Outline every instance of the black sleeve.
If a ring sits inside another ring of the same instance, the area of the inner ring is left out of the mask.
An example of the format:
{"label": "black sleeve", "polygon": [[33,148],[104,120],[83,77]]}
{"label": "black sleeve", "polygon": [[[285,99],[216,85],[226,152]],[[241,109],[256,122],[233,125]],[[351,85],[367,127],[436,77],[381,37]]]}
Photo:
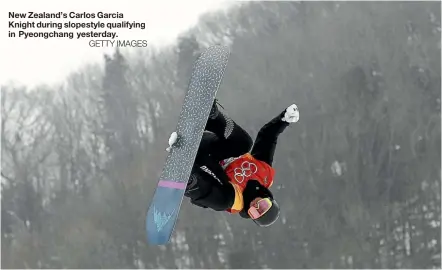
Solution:
{"label": "black sleeve", "polygon": [[272,165],[277,142],[279,136],[290,124],[282,120],[285,113],[285,110],[263,126],[259,131],[256,138],[255,143],[252,149],[251,154],[257,159],[265,162],[270,165]]}
{"label": "black sleeve", "polygon": [[191,177],[195,183],[188,187],[186,191],[185,196],[190,198],[192,204],[205,208],[210,208],[216,211],[223,211],[230,208],[233,205],[235,197],[235,191],[223,169],[219,163],[215,162],[210,156],[205,156],[203,164],[195,164]]}
{"label": "black sleeve", "polygon": [[191,198],[191,203],[198,206],[205,208],[210,208],[216,211],[223,211],[230,208],[233,205],[235,197],[235,191],[231,183],[228,181],[227,176],[220,175],[216,175],[206,164],[197,169],[193,176],[197,178],[198,184],[194,189],[187,192],[186,196]]}
{"label": "black sleeve", "polygon": [[222,185],[226,185],[231,186],[229,179],[227,175],[224,170],[220,164],[209,157],[208,159],[207,157],[204,163],[204,166],[208,168],[208,171],[205,171],[210,174],[209,171],[213,174],[212,177]]}
{"label": "black sleeve", "polygon": [[195,161],[195,167],[198,167],[204,169],[204,167],[208,168],[207,172],[209,171],[214,174],[211,180],[216,180],[222,184],[225,184],[229,182],[229,180],[223,169],[219,163],[218,160],[216,151],[219,151],[219,145],[221,141],[217,135],[209,131],[205,131],[202,138]]}

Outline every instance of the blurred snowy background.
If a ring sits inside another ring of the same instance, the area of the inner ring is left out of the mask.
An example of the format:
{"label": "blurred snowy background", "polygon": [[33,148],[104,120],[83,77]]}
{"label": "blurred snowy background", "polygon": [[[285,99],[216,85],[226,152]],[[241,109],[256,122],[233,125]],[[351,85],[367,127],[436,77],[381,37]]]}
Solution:
{"label": "blurred snowy background", "polygon": [[[94,52],[90,62],[70,63],[54,80],[48,72],[58,56],[42,53],[48,62],[25,58],[7,58],[12,71],[1,85],[1,172],[2,178],[1,213],[2,267],[10,268],[441,268],[440,196],[441,185],[441,63],[440,2],[242,2],[220,4],[195,13],[186,24],[190,29],[177,29],[161,42],[146,49]],[[172,243],[162,248],[147,246],[144,227],[145,215],[166,155],[167,138],[176,125],[193,62],[200,50],[216,42],[231,46],[232,55],[218,97],[230,116],[255,137],[258,128],[286,106],[296,101],[301,113],[300,122],[281,135],[275,158],[276,176],[274,190],[283,211],[280,220],[270,228],[262,229],[236,216],[194,207],[185,200]],[[64,54],[65,59],[80,57],[73,52]],[[21,74],[16,65],[27,68]]]}

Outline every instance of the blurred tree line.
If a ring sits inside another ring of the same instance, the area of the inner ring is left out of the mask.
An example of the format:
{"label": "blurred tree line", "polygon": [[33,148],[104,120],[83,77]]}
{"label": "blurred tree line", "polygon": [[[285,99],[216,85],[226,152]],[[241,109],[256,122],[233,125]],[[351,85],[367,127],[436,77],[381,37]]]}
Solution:
{"label": "blurred tree line", "polygon": [[[103,58],[104,66],[90,65],[71,75],[59,86],[39,86],[32,89],[13,84],[1,86],[1,174],[2,178],[1,217],[2,262],[4,268],[440,268],[441,119],[440,114],[441,65],[440,44],[440,2],[251,2],[239,4],[232,9],[204,15],[197,26],[182,35],[175,45],[158,50],[151,48],[130,54],[118,51]],[[218,97],[230,116],[254,136],[260,127],[287,106],[296,101],[300,109],[300,122],[287,129],[280,139],[275,159],[276,175],[274,192],[282,208],[282,217],[273,227],[262,229],[236,216],[193,207],[185,201],[171,244],[163,247],[147,246],[144,228],[145,215],[166,155],[165,148],[168,136],[176,124],[194,60],[202,49],[216,43],[231,46],[232,55]]]}

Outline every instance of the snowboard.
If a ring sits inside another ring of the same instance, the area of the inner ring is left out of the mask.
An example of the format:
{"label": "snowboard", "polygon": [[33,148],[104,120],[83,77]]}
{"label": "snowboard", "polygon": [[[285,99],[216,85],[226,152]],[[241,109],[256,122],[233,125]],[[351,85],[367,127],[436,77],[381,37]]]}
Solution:
{"label": "snowboard", "polygon": [[230,53],[228,47],[216,45],[218,46],[212,46],[202,52],[195,62],[189,84],[178,120],[176,131],[179,137],[167,156],[159,180],[146,216],[146,224],[147,240],[150,245],[163,245],[168,243],[173,232],[179,213],[184,194],[208,118],[227,65]]}

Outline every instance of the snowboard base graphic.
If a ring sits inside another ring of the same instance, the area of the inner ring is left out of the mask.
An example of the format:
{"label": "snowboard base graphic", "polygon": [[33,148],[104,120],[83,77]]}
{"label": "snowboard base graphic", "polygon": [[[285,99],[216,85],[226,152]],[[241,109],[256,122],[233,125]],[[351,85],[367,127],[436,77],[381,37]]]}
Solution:
{"label": "snowboard base graphic", "polygon": [[187,93],[186,93],[176,129],[179,137],[178,141],[172,148],[166,159],[157,187],[147,213],[146,224],[147,239],[149,244],[158,245],[168,244],[177,220],[184,194],[202,137],[207,120],[225,71],[230,53],[228,48],[224,46],[212,46],[205,50],[197,59],[194,65]]}

